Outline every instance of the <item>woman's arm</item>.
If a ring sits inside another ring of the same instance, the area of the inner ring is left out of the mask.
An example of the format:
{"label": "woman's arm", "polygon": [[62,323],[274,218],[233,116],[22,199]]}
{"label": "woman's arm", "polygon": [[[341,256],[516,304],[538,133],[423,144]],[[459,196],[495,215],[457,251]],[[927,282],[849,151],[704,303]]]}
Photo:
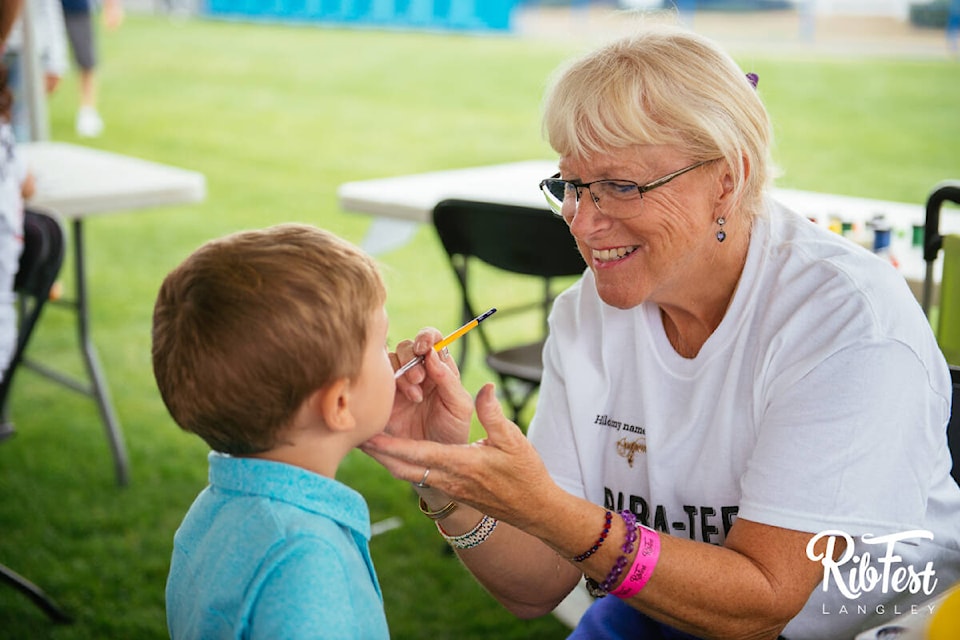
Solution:
{"label": "woman's arm", "polygon": [[[554,609],[576,585],[582,575],[578,570],[542,541],[504,522],[498,522],[495,529],[483,543],[470,549],[454,550],[464,565],[485,588],[507,609],[518,617],[526,619],[545,615]],[[438,522],[448,535],[461,535],[473,529],[485,514],[462,503],[451,515]],[[442,492],[432,489],[420,489],[415,486],[430,511],[440,510],[450,499]]]}
{"label": "woman's arm", "polygon": [[661,534],[661,555],[650,582],[629,603],[654,618],[702,638],[775,638],[791,619],[797,615],[823,577],[823,565],[807,558],[805,550],[812,534],[773,527],[740,519],[731,528],[724,547]]}
{"label": "woman's arm", "polygon": [[[488,437],[474,444],[453,446],[378,435],[365,445],[365,450],[383,463],[397,477],[416,483],[428,467],[431,491],[423,494],[428,511],[440,510],[450,498],[461,505],[440,523],[449,534],[458,535],[473,528],[483,513],[502,521],[484,543],[458,554],[466,566],[497,599],[518,616],[530,617],[548,613],[575,585],[581,571],[601,583],[622,554],[627,527],[619,516],[614,517],[607,539],[594,554],[580,564],[568,560],[593,546],[603,525],[605,509],[564,492],[551,479],[539,457],[518,427],[505,419],[490,384],[477,395],[477,413]],[[723,547],[661,535],[661,556],[649,582],[629,603],[657,619],[704,638],[773,638],[803,606],[822,577],[823,566],[806,558],[806,546],[811,534],[767,526],[741,519],[734,523]]]}

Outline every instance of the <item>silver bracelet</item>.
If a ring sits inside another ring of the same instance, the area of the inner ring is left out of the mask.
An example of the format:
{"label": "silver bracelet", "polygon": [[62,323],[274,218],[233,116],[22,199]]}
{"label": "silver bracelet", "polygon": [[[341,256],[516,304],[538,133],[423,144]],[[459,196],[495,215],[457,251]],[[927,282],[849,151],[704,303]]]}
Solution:
{"label": "silver bracelet", "polygon": [[450,536],[437,521],[437,528],[443,538],[452,546],[458,549],[471,549],[483,543],[495,529],[499,521],[497,519],[484,515],[477,525],[471,530],[461,535],[455,536]]}

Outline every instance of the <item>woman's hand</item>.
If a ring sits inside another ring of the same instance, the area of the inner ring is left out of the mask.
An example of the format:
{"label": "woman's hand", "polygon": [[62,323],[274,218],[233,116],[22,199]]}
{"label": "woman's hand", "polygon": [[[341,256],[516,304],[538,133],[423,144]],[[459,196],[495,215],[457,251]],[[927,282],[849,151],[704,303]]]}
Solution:
{"label": "woman's hand", "polygon": [[473,407],[472,398],[461,383],[458,367],[445,349],[438,354],[432,346],[443,337],[436,329],[428,328],[419,332],[413,341],[401,341],[392,357],[396,368],[414,358],[423,355],[424,362],[402,375],[397,381],[397,394],[386,432],[394,436],[416,440],[430,440],[442,443],[463,444],[468,441]]}
{"label": "woman's hand", "polygon": [[536,518],[529,505],[543,503],[532,494],[543,491],[559,490],[550,478],[540,458],[520,429],[505,417],[492,384],[487,384],[478,394],[476,404],[477,414],[487,433],[487,437],[470,445],[455,445],[416,441],[394,433],[377,435],[362,446],[363,450],[384,465],[394,477],[416,483],[423,478],[426,469],[430,469],[428,484],[456,501],[469,505],[484,513],[524,529],[535,525]]}

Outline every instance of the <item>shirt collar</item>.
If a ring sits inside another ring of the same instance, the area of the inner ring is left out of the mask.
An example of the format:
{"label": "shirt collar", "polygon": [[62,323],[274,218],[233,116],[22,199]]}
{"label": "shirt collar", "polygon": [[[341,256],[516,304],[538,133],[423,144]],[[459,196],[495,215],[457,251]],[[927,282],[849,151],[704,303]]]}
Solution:
{"label": "shirt collar", "polygon": [[352,529],[369,541],[371,535],[369,509],[361,494],[337,480],[323,476],[299,467],[278,462],[253,458],[234,457],[216,452],[209,452],[209,484],[221,490],[259,496],[292,504],[298,507],[330,518]]}

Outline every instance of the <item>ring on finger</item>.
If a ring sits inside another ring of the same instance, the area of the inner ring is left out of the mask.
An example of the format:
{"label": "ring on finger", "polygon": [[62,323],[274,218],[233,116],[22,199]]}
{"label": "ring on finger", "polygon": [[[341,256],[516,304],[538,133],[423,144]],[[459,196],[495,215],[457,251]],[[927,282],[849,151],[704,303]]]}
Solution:
{"label": "ring on finger", "polygon": [[429,488],[429,485],[425,484],[430,473],[430,467],[426,468],[422,477],[419,482],[415,483],[417,487],[424,488]]}

